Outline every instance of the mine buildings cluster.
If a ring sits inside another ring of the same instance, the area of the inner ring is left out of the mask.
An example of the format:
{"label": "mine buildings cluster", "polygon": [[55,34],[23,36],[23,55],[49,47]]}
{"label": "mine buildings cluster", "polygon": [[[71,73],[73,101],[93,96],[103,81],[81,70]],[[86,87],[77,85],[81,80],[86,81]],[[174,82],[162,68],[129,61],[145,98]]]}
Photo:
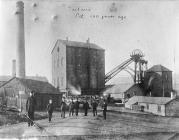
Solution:
{"label": "mine buildings cluster", "polygon": [[[102,96],[107,86],[107,82],[110,80],[123,70],[128,71],[132,76],[134,84],[123,93],[123,101],[127,108],[146,111],[165,116],[168,115],[175,116],[179,116],[179,103],[172,85],[172,71],[161,65],[155,65],[148,69],[146,60],[144,60],[144,54],[139,50],[134,50],[128,59],[124,61],[105,75],[105,50],[94,43],[91,43],[89,39],[85,42],[72,41],[67,38],[66,40],[58,39],[55,44],[51,52],[52,60],[52,85],[43,77],[35,76],[34,77],[26,76],[25,65],[25,47],[24,24],[24,4],[20,0],[17,4],[15,15],[16,15],[17,27],[18,27],[16,36],[17,40],[16,48],[17,52],[16,60],[13,60],[12,71],[12,76],[3,79],[1,78],[0,89],[1,103],[4,103],[9,106],[19,107],[23,110],[25,102],[28,96],[30,91],[34,91],[37,102],[38,110],[43,110],[48,103],[48,99],[53,99],[54,104],[58,107],[61,101],[62,95],[69,96],[80,96],[87,95],[94,96],[92,95]],[[134,63],[134,68],[131,73],[127,67],[132,63]]]}

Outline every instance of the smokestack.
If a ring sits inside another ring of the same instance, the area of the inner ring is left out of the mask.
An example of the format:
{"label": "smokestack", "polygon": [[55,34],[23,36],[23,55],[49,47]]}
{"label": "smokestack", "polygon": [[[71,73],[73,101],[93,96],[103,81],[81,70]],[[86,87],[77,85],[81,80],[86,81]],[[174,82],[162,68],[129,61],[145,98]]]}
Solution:
{"label": "smokestack", "polygon": [[90,43],[90,38],[88,38],[86,42],[86,43]]}
{"label": "smokestack", "polygon": [[17,24],[17,50],[16,54],[17,60],[16,58],[17,66],[17,74],[16,76],[20,78],[25,78],[25,43],[24,28],[24,3],[22,1],[18,1],[16,4],[17,12],[16,10]]}
{"label": "smokestack", "polygon": [[16,77],[16,60],[13,59],[12,62],[12,77]]}

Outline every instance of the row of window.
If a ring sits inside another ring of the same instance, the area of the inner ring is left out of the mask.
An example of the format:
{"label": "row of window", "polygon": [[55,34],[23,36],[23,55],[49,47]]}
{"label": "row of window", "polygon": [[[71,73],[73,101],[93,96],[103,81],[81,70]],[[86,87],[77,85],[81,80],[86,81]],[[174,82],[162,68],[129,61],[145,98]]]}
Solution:
{"label": "row of window", "polygon": [[[161,112],[161,106],[159,104],[157,110],[159,112]],[[149,104],[146,105],[147,110],[149,110]]]}
{"label": "row of window", "polygon": [[64,57],[60,57],[62,58],[60,60],[59,57],[56,59],[54,59],[53,64],[54,69],[55,67],[59,67],[60,63],[62,67],[64,64]]}

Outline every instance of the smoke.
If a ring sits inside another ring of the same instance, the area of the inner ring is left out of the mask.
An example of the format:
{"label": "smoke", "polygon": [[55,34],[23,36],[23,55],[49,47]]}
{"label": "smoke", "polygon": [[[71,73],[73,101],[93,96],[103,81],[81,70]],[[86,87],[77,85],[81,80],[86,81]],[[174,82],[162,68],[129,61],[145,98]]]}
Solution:
{"label": "smoke", "polygon": [[148,87],[151,85],[152,81],[155,77],[153,76],[151,76],[148,83]]}
{"label": "smoke", "polygon": [[77,88],[76,88],[70,84],[68,84],[70,91],[71,94],[74,95],[81,95],[81,89],[79,85]]}
{"label": "smoke", "polygon": [[122,94],[123,93],[133,85],[132,83],[123,83],[115,85],[110,85],[107,87],[105,91],[103,91],[103,95],[114,94]]}

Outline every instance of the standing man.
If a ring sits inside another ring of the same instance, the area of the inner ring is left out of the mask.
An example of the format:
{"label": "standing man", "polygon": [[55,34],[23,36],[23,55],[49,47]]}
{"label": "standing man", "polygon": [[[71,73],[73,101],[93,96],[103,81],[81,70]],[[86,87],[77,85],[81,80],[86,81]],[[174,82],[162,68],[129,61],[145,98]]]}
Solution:
{"label": "standing man", "polygon": [[65,118],[66,105],[64,97],[62,100],[61,107],[61,117],[64,118]]}
{"label": "standing man", "polygon": [[84,110],[85,116],[87,116],[89,107],[89,103],[87,102],[87,98],[83,106]]}
{"label": "standing man", "polygon": [[29,118],[28,121],[28,126],[33,126],[34,116],[35,109],[36,103],[36,101],[34,95],[34,91],[31,91],[30,93],[30,97],[28,97],[26,104],[26,110]]}
{"label": "standing man", "polygon": [[71,113],[73,117],[74,111],[74,103],[72,98],[71,101],[69,105],[69,118],[71,115]]}
{"label": "standing man", "polygon": [[102,107],[103,109],[103,116],[106,121],[106,117],[107,107],[107,101],[104,99]]}
{"label": "standing man", "polygon": [[50,99],[49,102],[48,106],[47,104],[47,109],[49,120],[50,123],[51,121],[52,115],[54,108],[53,104],[52,103],[52,99]]}
{"label": "standing man", "polygon": [[97,107],[98,105],[95,99],[93,99],[92,104],[93,112],[93,116],[97,116]]}
{"label": "standing man", "polygon": [[79,106],[79,102],[77,97],[77,102],[76,100],[74,107],[75,105],[75,112],[76,116],[78,116]]}

